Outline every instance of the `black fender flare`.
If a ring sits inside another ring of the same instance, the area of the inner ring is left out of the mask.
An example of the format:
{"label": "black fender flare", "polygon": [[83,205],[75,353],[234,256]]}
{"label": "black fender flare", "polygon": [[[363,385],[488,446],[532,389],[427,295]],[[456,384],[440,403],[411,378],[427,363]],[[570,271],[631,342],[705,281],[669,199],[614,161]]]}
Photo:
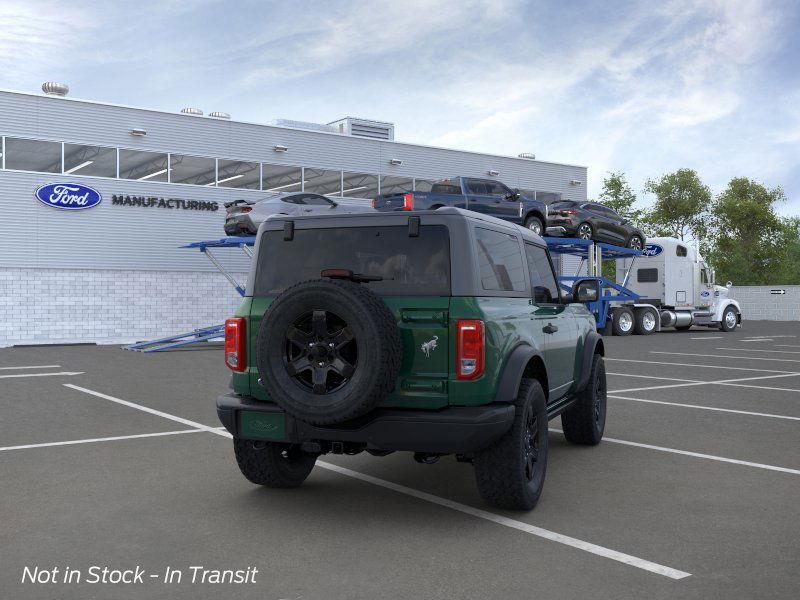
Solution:
{"label": "black fender flare", "polygon": [[593,358],[596,353],[604,357],[604,344],[600,335],[595,331],[590,331],[587,335],[583,345],[583,354],[581,362],[581,371],[580,378],[574,391],[579,392],[584,390],[588,382],[591,371]]}
{"label": "black fender flare", "polygon": [[[511,403],[516,399],[523,376],[528,365],[531,359],[538,356],[544,362],[541,352],[537,349],[527,344],[520,344],[514,348],[504,366],[496,392],[494,401],[500,403]],[[549,390],[544,390],[547,395]]]}

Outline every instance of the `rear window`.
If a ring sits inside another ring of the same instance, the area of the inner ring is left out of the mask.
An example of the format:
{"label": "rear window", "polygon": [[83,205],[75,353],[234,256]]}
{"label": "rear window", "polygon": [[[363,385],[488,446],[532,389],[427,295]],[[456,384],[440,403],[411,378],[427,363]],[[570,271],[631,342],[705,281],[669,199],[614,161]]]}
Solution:
{"label": "rear window", "polygon": [[447,227],[440,225],[422,225],[418,237],[408,237],[408,226],[342,228],[338,229],[295,229],[293,241],[286,241],[282,230],[265,232],[261,239],[254,292],[255,296],[268,296],[280,293],[290,286],[306,280],[319,278],[323,269],[348,269],[360,274],[384,277],[382,281],[363,283],[371,290],[382,295],[427,295],[448,296],[450,292],[450,247]]}
{"label": "rear window", "polygon": [[520,249],[518,239],[513,235],[482,228],[475,228],[481,282],[484,290],[499,291],[526,291],[526,286],[522,255]]}

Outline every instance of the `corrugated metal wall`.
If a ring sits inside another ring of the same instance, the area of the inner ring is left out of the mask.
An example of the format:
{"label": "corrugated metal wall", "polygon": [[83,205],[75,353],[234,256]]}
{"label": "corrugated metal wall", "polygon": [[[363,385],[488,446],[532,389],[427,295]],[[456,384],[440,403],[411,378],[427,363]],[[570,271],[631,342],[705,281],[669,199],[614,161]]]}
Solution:
{"label": "corrugated metal wall", "polygon": [[[586,168],[301,130],[137,109],[67,99],[0,91],[0,135],[148,150],[378,174],[434,179],[456,175],[484,177],[490,168],[499,171],[499,179],[509,186],[560,193],[567,199],[586,200]],[[0,171],[0,234],[3,240],[3,265],[7,267],[62,267],[100,269],[206,270],[213,269],[200,253],[177,249],[179,245],[193,241],[223,237],[224,201],[263,194],[257,191],[24,172]],[[61,181],[82,183],[100,191],[105,199],[98,207],[82,211],[59,211],[36,202],[33,193],[38,186]],[[220,202],[220,210],[214,213],[186,210],[117,206],[110,204],[113,193]],[[247,268],[234,252],[229,267],[238,270]],[[146,137],[130,136],[133,127],[147,130]],[[274,152],[274,145],[288,146],[288,152]],[[403,165],[389,166],[389,159],[402,159]]]}

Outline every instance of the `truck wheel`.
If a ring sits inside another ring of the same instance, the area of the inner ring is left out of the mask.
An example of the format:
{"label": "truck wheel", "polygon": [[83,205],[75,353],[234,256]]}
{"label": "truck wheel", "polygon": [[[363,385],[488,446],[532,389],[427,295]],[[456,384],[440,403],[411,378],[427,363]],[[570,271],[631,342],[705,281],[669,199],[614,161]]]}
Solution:
{"label": "truck wheel", "polygon": [[300,486],[309,475],[315,464],[317,456],[302,453],[298,445],[292,445],[253,441],[234,438],[234,450],[238,466],[243,475],[254,484],[277,488],[288,488]]}
{"label": "truck wheel", "polygon": [[483,500],[494,507],[516,510],[530,510],[535,506],[541,494],[546,473],[548,450],[548,424],[545,395],[539,382],[534,379],[522,379],[516,402],[516,415],[510,430],[490,447],[476,453],[473,461],[478,489]]}
{"label": "truck wheel", "polygon": [[656,315],[654,311],[649,309],[637,309],[635,312],[635,317],[634,330],[637,335],[649,335],[655,333],[657,324],[656,319]]}
{"label": "truck wheel", "polygon": [[723,312],[722,320],[719,326],[720,330],[726,332],[730,332],[734,331],[737,327],[738,323],[737,314],[734,308],[729,305]]}
{"label": "truck wheel", "polygon": [[602,440],[606,416],[607,395],[606,374],[602,355],[595,354],[593,358],[589,380],[585,389],[578,394],[576,402],[566,411],[561,416],[563,432],[569,442],[582,445],[597,445]]}
{"label": "truck wheel", "polygon": [[395,387],[401,363],[401,340],[394,315],[381,298],[362,285],[348,281],[321,279],[307,281],[288,288],[273,301],[262,320],[255,346],[258,371],[268,396],[289,414],[303,421],[317,425],[338,423],[361,416],[376,407]]}
{"label": "truck wheel", "polygon": [[634,317],[633,312],[628,308],[622,307],[614,310],[612,324],[612,334],[618,336],[626,336],[631,334],[634,328]]}
{"label": "truck wheel", "polygon": [[545,228],[542,220],[534,216],[532,216],[527,218],[524,224],[526,228],[527,228],[537,235],[544,235]]}

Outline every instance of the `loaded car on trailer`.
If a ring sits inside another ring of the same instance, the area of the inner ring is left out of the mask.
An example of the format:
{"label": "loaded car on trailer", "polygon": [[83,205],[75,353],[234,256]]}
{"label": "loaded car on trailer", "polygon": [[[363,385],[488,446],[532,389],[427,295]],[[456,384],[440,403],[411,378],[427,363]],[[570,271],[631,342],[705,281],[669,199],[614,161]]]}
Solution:
{"label": "loaded car on trailer", "polygon": [[544,235],[548,213],[546,203],[522,193],[517,189],[511,189],[498,180],[463,177],[454,177],[438,181],[433,184],[430,192],[409,192],[380,195],[372,201],[372,207],[379,211],[434,210],[443,207],[461,208],[502,219],[524,226],[538,235]]}
{"label": "loaded car on trailer", "polygon": [[598,241],[639,250],[644,249],[646,237],[643,231],[636,227],[628,220],[609,207],[596,202],[580,202],[568,200],[558,200],[548,205],[547,231],[548,235],[558,234],[564,237]]}
{"label": "loaded car on trailer", "polygon": [[368,452],[379,457],[395,451],[411,451],[419,462],[432,462],[449,453],[474,466],[479,491],[488,504],[513,509],[531,509],[542,491],[548,455],[548,421],[560,414],[565,437],[576,444],[599,444],[605,424],[606,392],[603,345],[587,307],[560,291],[544,240],[518,225],[457,209],[445,208],[434,211],[270,218],[260,226],[245,297],[235,317],[226,322],[225,361],[233,371],[232,391],[217,400],[219,419],[233,437],[237,465],[249,481],[270,487],[300,486],[321,454]]}

